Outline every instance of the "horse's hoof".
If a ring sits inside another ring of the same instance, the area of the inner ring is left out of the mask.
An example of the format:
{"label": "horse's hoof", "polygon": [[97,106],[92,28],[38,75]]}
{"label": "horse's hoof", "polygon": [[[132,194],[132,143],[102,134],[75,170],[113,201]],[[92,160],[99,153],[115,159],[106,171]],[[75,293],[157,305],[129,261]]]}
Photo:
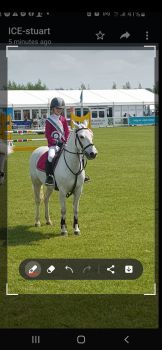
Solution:
{"label": "horse's hoof", "polygon": [[37,223],[35,223],[35,227],[40,227],[41,225],[41,223],[39,222]]}
{"label": "horse's hoof", "polygon": [[80,235],[80,229],[78,223],[77,223],[73,226],[74,232],[75,235]]}
{"label": "horse's hoof", "polygon": [[80,230],[78,231],[74,231],[74,234],[78,236],[81,235]]}
{"label": "horse's hoof", "polygon": [[46,225],[51,225],[52,227],[52,221],[50,220],[46,222]]}
{"label": "horse's hoof", "polygon": [[68,236],[68,232],[67,231],[65,232],[61,232],[61,236],[65,236],[63,237]]}

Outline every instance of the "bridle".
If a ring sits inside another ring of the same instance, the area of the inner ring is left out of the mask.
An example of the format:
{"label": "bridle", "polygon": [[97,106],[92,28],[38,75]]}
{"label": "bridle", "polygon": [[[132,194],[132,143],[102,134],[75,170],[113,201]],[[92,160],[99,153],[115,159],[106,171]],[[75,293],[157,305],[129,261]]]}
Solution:
{"label": "bridle", "polygon": [[91,130],[88,128],[83,128],[85,127],[81,128],[75,131],[76,135],[75,142],[76,149],[77,147],[77,140],[79,142],[82,152],[83,155],[84,153],[84,152],[88,147],[93,146],[95,145],[91,143],[90,143],[86,146],[84,147],[78,135],[78,132],[84,129],[85,130]]}
{"label": "bridle", "polygon": [[[91,130],[88,128],[84,128],[85,127],[81,128],[77,129],[79,130],[75,130],[76,137],[75,138],[75,144],[77,151],[78,149],[77,142],[78,142],[81,148],[82,152],[72,152],[67,149],[68,148],[63,147],[64,156],[64,160],[67,167],[74,176],[75,174],[75,181],[72,190],[66,194],[67,199],[74,191],[76,186],[77,180],[78,175],[80,175],[84,169],[85,169],[87,164],[87,159],[84,165],[83,164],[83,158],[81,159],[80,155],[85,155],[85,150],[89,147],[94,145],[93,143],[89,143],[88,145],[84,147],[84,146],[80,139],[78,135],[79,131],[83,130]],[[65,152],[67,152],[71,154],[76,154],[78,156],[79,162],[79,169],[77,173],[74,173],[72,169],[70,168],[68,164],[65,156]]]}
{"label": "bridle", "polygon": [[68,153],[80,155],[84,155],[84,152],[88,147],[93,146],[95,145],[93,143],[89,143],[88,145],[84,147],[82,143],[79,138],[78,133],[80,131],[84,129],[85,130],[91,130],[88,128],[83,128],[85,127],[81,128],[77,130],[75,130],[76,137],[75,138],[75,145],[78,150],[77,144],[77,140],[78,141],[81,148],[82,152],[72,152],[65,148],[64,147],[64,151],[68,152]]}

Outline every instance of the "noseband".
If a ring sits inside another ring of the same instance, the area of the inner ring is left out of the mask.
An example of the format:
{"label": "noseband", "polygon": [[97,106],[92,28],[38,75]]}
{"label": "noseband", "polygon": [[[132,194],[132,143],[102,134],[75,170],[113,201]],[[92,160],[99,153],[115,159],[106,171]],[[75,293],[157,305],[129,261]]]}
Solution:
{"label": "noseband", "polygon": [[83,155],[85,151],[88,147],[93,146],[95,145],[91,143],[90,143],[86,146],[84,147],[78,135],[78,132],[82,130],[90,130],[87,128],[83,128],[85,127],[81,128],[75,131],[76,135],[75,142],[76,149],[77,147],[77,141],[78,141],[82,151],[82,153]]}

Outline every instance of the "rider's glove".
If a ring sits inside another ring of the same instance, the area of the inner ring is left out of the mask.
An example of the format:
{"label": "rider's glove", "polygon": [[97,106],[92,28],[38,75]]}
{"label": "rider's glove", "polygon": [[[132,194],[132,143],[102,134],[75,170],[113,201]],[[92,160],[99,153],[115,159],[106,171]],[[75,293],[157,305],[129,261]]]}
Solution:
{"label": "rider's glove", "polygon": [[58,147],[62,147],[63,143],[62,141],[57,141],[57,145]]}

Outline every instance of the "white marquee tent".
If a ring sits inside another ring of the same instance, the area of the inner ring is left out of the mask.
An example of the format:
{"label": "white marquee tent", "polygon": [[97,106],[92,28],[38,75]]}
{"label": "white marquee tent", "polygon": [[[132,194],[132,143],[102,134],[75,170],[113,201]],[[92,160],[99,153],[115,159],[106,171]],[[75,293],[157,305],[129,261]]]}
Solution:
{"label": "white marquee tent", "polygon": [[[122,124],[124,116],[140,116],[140,117],[154,114],[155,110],[155,94],[145,89],[112,89],[110,90],[32,90],[9,90],[7,93],[7,105],[12,111],[12,119],[16,121],[31,120],[32,122],[34,118],[41,120],[43,124],[45,119],[50,113],[50,103],[53,97],[62,97],[65,101],[66,107],[65,114],[68,119],[70,118],[70,108],[73,107],[75,114],[79,116],[85,114],[89,111],[91,112],[93,126],[109,126],[117,124]],[[0,102],[1,106],[6,106],[6,91],[0,91]],[[82,101],[80,100],[82,95]]]}
{"label": "white marquee tent", "polygon": [[[86,106],[109,105],[114,104],[112,105],[147,104],[154,104],[154,94],[146,89],[113,89],[111,90],[83,90],[83,104]],[[40,106],[45,108],[49,105],[52,98],[56,96],[61,97],[64,99],[67,106],[80,106],[80,100],[81,90],[9,90],[8,93],[8,106],[19,107],[29,106],[32,107]]]}

